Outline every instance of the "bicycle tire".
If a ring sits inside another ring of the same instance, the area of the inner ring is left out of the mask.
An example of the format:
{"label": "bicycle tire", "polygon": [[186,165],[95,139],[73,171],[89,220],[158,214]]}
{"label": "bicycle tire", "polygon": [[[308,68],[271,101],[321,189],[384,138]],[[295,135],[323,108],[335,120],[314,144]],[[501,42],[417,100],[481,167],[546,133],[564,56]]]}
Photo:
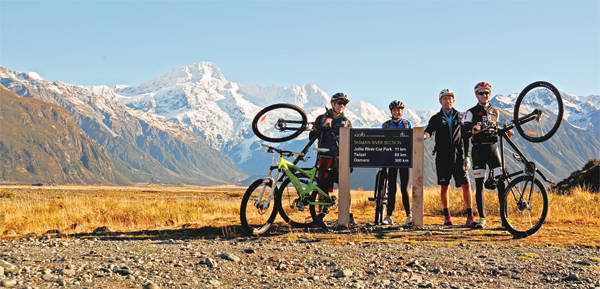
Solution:
{"label": "bicycle tire", "polygon": [[525,139],[531,142],[542,142],[547,140],[553,136],[559,128],[563,118],[564,110],[563,101],[560,92],[554,85],[544,81],[537,81],[527,86],[519,95],[516,101],[514,109],[514,118],[515,120],[530,113],[535,109],[542,109],[542,115],[538,120],[534,120],[524,123],[515,122],[515,126],[519,134]]}
{"label": "bicycle tire", "polygon": [[376,174],[375,197],[376,204],[375,217],[375,225],[379,225],[382,224],[387,204],[387,177],[385,171],[381,170]]}
{"label": "bicycle tire", "polygon": [[[547,192],[541,182],[537,179],[531,180],[531,176],[520,176],[509,183],[505,191],[501,205],[501,216],[502,222],[506,229],[514,236],[518,238],[524,238],[537,232],[542,226],[547,216],[549,205]],[[526,193],[524,197],[530,199],[526,202],[518,201],[522,191],[530,189],[533,183],[533,194],[528,195]]]}
{"label": "bicycle tire", "polygon": [[[328,229],[335,228],[338,223],[338,214],[337,210],[335,210],[338,206],[324,206],[310,205],[309,207],[312,219],[314,220],[315,224],[319,226],[324,229]],[[309,201],[312,202],[316,202],[319,194],[317,191],[312,191]],[[322,213],[323,211],[323,215],[319,215]]]}
{"label": "bicycle tire", "polygon": [[242,199],[240,210],[240,218],[242,227],[247,234],[256,235],[267,233],[276,218],[278,212],[275,204],[270,205],[267,209],[261,209],[254,205],[262,189],[263,184],[267,186],[264,193],[262,201],[260,206],[262,206],[268,197],[270,190],[273,185],[273,180],[266,178],[255,180],[248,188]]}
{"label": "bicycle tire", "polygon": [[299,107],[295,105],[286,103],[279,103],[267,107],[261,110],[254,118],[252,122],[252,129],[255,135],[262,140],[270,142],[284,142],[296,138],[306,130],[308,122],[306,113]]}
{"label": "bicycle tire", "polygon": [[[315,225],[309,210],[308,202],[305,202],[304,210],[300,212],[298,206],[293,202],[301,197],[295,187],[291,183],[291,179],[286,178],[279,187],[276,194],[275,204],[278,210],[280,215],[284,221],[294,228],[302,228],[311,227]],[[309,179],[302,175],[295,175],[300,179],[308,180]],[[308,201],[309,197],[305,199]]]}

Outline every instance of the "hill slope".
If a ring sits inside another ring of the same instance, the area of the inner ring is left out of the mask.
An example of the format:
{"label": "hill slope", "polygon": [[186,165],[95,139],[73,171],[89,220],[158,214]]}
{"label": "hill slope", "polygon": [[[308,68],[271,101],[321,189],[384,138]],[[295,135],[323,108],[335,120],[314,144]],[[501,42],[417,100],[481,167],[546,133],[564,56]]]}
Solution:
{"label": "hill slope", "polygon": [[130,109],[116,102],[99,96],[83,88],[59,82],[50,82],[23,73],[13,72],[0,66],[0,82],[9,89],[24,97],[35,98],[65,107],[73,117],[76,123],[90,136],[106,149],[112,158],[116,169],[132,182],[153,182],[157,183],[209,185],[233,183],[245,176],[230,159],[218,151],[211,148],[201,136],[182,126],[166,121],[161,117]]}
{"label": "hill slope", "polygon": [[72,117],[67,110],[59,106],[34,99],[20,97],[0,84],[0,119],[2,126],[0,133],[0,179],[17,182],[44,183],[65,183],[98,184],[106,183],[117,184],[129,184],[128,180],[116,170],[108,153],[76,125]]}

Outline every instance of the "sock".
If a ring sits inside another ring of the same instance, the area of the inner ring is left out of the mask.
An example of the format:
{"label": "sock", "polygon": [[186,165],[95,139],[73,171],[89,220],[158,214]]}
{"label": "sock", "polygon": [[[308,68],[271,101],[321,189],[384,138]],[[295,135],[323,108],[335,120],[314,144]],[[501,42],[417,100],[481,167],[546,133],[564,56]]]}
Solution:
{"label": "sock", "polygon": [[467,208],[467,215],[468,217],[473,216],[473,209],[471,208]]}
{"label": "sock", "polygon": [[444,215],[445,217],[450,216],[449,208],[445,208],[443,209]]}

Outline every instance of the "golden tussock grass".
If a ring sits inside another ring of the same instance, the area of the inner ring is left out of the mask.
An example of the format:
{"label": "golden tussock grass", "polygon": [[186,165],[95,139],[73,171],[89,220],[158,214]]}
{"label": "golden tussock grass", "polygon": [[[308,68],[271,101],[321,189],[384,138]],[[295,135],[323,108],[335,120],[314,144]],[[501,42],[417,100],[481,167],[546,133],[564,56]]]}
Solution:
{"label": "golden tussock grass", "polygon": [[[33,232],[39,235],[55,229],[71,233],[84,232],[91,232],[97,227],[108,226],[121,232],[180,228],[184,226],[195,228],[211,226],[225,228],[240,225],[239,214],[240,201],[247,187],[228,186],[208,187],[185,186],[175,187],[150,186],[140,187],[110,187],[68,186],[48,187],[8,186],[0,190],[0,233],[10,229],[20,234]],[[590,244],[597,246],[599,233],[588,233],[596,231],[600,224],[600,193],[591,193],[582,189],[575,189],[568,195],[549,194],[550,206],[549,214],[542,230],[527,239],[552,238],[557,235],[572,236],[579,234],[581,238],[588,238]],[[442,224],[442,208],[439,187],[429,187],[424,189],[424,221],[426,226],[432,224]],[[374,202],[367,200],[374,195],[372,191],[352,190],[352,210],[357,222],[374,222]],[[451,187],[449,191],[450,210],[457,224],[463,225],[466,212],[461,189]],[[486,211],[489,222],[499,224],[499,206],[496,192],[487,191],[486,196]],[[396,207],[394,215],[396,223],[403,223],[405,218],[400,191],[398,190]],[[292,239],[298,238],[307,239],[313,238],[303,232],[291,232],[285,238]],[[574,224],[580,224],[583,229],[592,228],[591,231],[574,232],[575,228]],[[351,237],[358,240],[362,238],[362,233],[358,232]],[[485,229],[473,234],[490,234]],[[477,212],[474,192],[472,205]],[[283,222],[279,216],[275,222]]]}

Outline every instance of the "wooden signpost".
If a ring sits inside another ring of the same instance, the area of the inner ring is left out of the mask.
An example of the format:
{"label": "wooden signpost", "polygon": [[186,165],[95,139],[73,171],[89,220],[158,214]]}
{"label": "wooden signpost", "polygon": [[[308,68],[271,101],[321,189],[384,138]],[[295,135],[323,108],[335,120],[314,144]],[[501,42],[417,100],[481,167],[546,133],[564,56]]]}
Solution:
{"label": "wooden signpost", "polygon": [[424,149],[423,128],[419,127],[410,130],[361,129],[340,128],[339,188],[338,213],[338,224],[348,226],[350,209],[350,171],[351,167],[412,167],[412,204],[413,226],[423,227],[423,183],[424,167],[423,162],[424,158],[423,153]]}

